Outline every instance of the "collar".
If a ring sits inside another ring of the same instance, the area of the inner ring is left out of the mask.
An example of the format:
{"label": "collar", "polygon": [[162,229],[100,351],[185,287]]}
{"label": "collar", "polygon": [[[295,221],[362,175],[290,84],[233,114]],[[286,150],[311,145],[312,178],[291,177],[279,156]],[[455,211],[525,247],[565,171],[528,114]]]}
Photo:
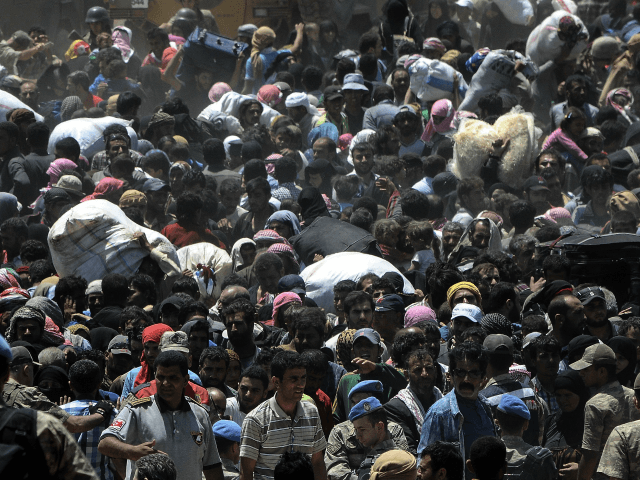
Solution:
{"label": "collar", "polygon": [[520,447],[528,446],[522,437],[514,435],[502,435],[502,440],[507,448],[516,449]]}
{"label": "collar", "polygon": [[614,381],[608,383],[597,389],[597,393],[604,393],[611,392],[617,390],[621,388],[621,386],[618,380],[614,380]]}
{"label": "collar", "polygon": [[[269,401],[269,405],[276,415],[282,418],[291,418],[280,406],[277,402],[276,398],[278,394],[276,393]],[[297,402],[296,411],[295,415],[292,419],[293,421],[297,421],[297,419],[303,416],[302,407],[300,402]]]}
{"label": "collar", "polygon": [[[160,412],[164,413],[168,411],[172,411],[167,404],[162,398],[159,394],[155,394],[154,397],[157,404]],[[180,403],[175,411],[181,411],[186,412],[190,411],[190,407],[188,402],[185,396],[183,395]]]}
{"label": "collar", "polygon": [[461,414],[457,401],[456,393],[454,388],[452,391],[447,394],[445,398],[448,398],[450,409],[453,416],[457,416],[461,415]]}
{"label": "collar", "polygon": [[498,384],[502,382],[512,381],[513,380],[509,372],[504,374],[501,374],[491,378],[487,383],[485,387],[485,388],[489,386],[494,384]]}

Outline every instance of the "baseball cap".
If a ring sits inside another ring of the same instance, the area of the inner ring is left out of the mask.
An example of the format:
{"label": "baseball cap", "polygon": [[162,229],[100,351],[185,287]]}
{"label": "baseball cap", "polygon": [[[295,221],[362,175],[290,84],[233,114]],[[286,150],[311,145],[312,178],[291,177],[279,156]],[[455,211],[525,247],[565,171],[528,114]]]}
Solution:
{"label": "baseball cap", "polygon": [[375,309],[376,312],[404,312],[405,310],[404,302],[400,296],[396,294],[388,294],[380,297],[376,300]]}
{"label": "baseball cap", "polygon": [[349,414],[349,420],[352,422],[357,419],[372,413],[378,410],[383,408],[379,400],[374,397],[369,397],[362,400],[355,405],[351,410]]}
{"label": "baseball cap", "polygon": [[509,415],[517,416],[530,421],[531,416],[530,412],[522,400],[518,398],[513,395],[508,394],[504,394],[501,398],[497,410]]}
{"label": "baseball cap", "polygon": [[588,304],[595,299],[600,299],[606,302],[604,293],[601,288],[597,287],[588,287],[579,291],[574,295],[579,299],[583,306]]}
{"label": "baseball cap", "polygon": [[604,136],[599,129],[598,129],[594,127],[588,127],[584,129],[579,138],[582,139],[592,137],[597,137],[603,140],[604,140]]}
{"label": "baseball cap", "polygon": [[150,178],[145,180],[142,187],[142,190],[144,193],[149,192],[156,192],[165,189],[169,192],[171,190],[170,186],[161,180],[154,178]]}
{"label": "baseball cap", "polygon": [[471,304],[461,303],[455,306],[452,311],[451,319],[453,320],[457,317],[462,317],[466,318],[475,323],[480,323],[483,315],[479,307]]}
{"label": "baseball cap", "polygon": [[13,357],[12,350],[8,343],[7,342],[4,338],[5,337],[0,336],[0,356],[4,357],[6,359],[10,362],[11,362]]}
{"label": "baseball cap", "polygon": [[343,90],[358,90],[366,92],[368,90],[364,83],[364,77],[360,74],[355,73],[351,73],[344,76],[342,91]]}
{"label": "baseball cap", "polygon": [[351,398],[354,394],[361,393],[381,393],[383,388],[381,381],[375,380],[368,380],[357,383],[349,392],[348,398]]}
{"label": "baseball cap", "polygon": [[482,345],[487,349],[489,353],[502,354],[513,354],[514,348],[511,338],[506,335],[502,334],[491,334],[486,337]]}
{"label": "baseball cap", "polygon": [[434,193],[441,197],[443,197],[452,192],[456,191],[458,180],[456,176],[450,172],[443,172],[438,174],[434,177],[432,182],[432,186]]}
{"label": "baseball cap", "polygon": [[108,346],[107,351],[116,354],[123,354],[132,355],[128,345],[128,338],[123,335],[117,335],[109,342]]}
{"label": "baseball cap", "polygon": [[412,107],[408,105],[401,105],[403,106],[399,107],[398,111],[396,114],[396,118],[399,114],[404,113],[409,113],[415,116],[415,117],[419,117],[419,116],[415,109]]}
{"label": "baseball cap", "polygon": [[274,85],[279,88],[281,92],[286,93],[284,92],[289,92],[292,90],[290,85],[288,83],[284,82],[275,82]]}
{"label": "baseball cap", "polygon": [[240,443],[241,439],[241,428],[236,422],[228,420],[219,420],[213,425],[212,430],[215,437],[219,437],[234,442]]}
{"label": "baseball cap", "polygon": [[292,292],[298,294],[302,294],[306,293],[306,286],[304,281],[301,276],[293,274],[289,274],[284,276],[279,280],[277,289],[279,293],[288,292]]}
{"label": "baseball cap", "polygon": [[324,101],[328,101],[339,98],[344,98],[344,96],[342,90],[339,86],[332,85],[325,88],[325,89],[323,93]]}
{"label": "baseball cap", "polygon": [[530,177],[524,182],[523,187],[523,191],[532,190],[548,190],[548,186],[546,180],[543,178],[535,175]]}
{"label": "baseball cap", "polygon": [[474,9],[474,5],[472,1],[470,0],[458,0],[454,3],[457,5],[463,7],[469,8],[473,10]]}
{"label": "baseball cap", "polygon": [[523,341],[523,349],[527,347],[537,338],[543,334],[539,332],[533,332],[527,335],[526,335]]}
{"label": "baseball cap", "polygon": [[160,351],[178,351],[186,353],[189,353],[189,345],[187,333],[180,331],[175,332],[171,331],[163,332],[160,342]]}
{"label": "baseball cap", "polygon": [[100,278],[99,280],[95,280],[89,283],[87,288],[85,292],[85,295],[95,294],[98,293],[102,293],[102,281]]}
{"label": "baseball cap", "polygon": [[77,198],[82,198],[86,195],[82,191],[82,181],[73,175],[63,175],[54,186],[63,189],[68,193],[73,196]]}
{"label": "baseball cap", "polygon": [[26,347],[22,346],[18,346],[16,347],[11,347],[10,351],[12,356],[11,365],[14,366],[31,363],[40,366],[41,364],[34,361],[32,355]]}
{"label": "baseball cap", "polygon": [[357,330],[353,338],[352,345],[358,338],[365,338],[375,345],[380,345],[381,341],[381,338],[378,332],[371,328],[362,328],[364,329]]}
{"label": "baseball cap", "polygon": [[238,27],[237,32],[237,36],[248,37],[252,37],[254,33],[258,28],[256,25],[252,24],[243,24]]}
{"label": "baseball cap", "polygon": [[598,344],[587,347],[580,361],[570,364],[570,368],[577,371],[585,369],[593,365],[616,365],[616,358],[615,354],[611,348],[604,344]]}

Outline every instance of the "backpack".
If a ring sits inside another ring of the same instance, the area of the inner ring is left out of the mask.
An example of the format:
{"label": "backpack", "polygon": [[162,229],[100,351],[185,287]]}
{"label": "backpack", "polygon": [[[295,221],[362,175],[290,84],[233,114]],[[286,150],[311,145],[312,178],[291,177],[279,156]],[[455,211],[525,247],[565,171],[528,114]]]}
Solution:
{"label": "backpack", "polygon": [[53,478],[49,473],[43,451],[38,441],[36,428],[37,422],[36,411],[28,408],[21,409],[5,408],[0,408],[0,478],[16,480],[45,479]]}
{"label": "backpack", "polygon": [[[552,457],[551,451],[540,446],[535,446],[528,450],[524,459],[517,462],[508,464],[506,472],[504,476],[504,480],[542,480],[555,478],[557,472]],[[551,458],[550,462],[547,458]]]}

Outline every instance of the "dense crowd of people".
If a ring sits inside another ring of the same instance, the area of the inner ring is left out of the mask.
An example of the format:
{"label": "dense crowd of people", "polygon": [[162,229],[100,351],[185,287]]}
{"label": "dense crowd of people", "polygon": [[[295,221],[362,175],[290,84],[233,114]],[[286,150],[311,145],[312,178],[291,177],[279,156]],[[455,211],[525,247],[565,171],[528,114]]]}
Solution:
{"label": "dense crowd of people", "polygon": [[282,39],[269,26],[240,25],[232,64],[217,38],[220,21],[196,0],[183,0],[175,16],[146,32],[147,51],[134,46],[128,22],[111,20],[109,9],[91,6],[70,45],[53,44],[42,26],[5,33],[0,45],[0,126],[0,478],[122,480],[363,480],[640,479],[640,107],[640,7],[622,0],[387,1],[367,31],[353,32],[353,2],[298,1],[301,22]]}

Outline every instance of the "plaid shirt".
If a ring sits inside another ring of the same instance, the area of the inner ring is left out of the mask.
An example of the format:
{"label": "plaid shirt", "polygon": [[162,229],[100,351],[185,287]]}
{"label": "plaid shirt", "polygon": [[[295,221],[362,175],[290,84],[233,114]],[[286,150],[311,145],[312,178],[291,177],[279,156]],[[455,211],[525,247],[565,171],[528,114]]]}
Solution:
{"label": "plaid shirt", "polygon": [[546,402],[552,415],[556,413],[560,411],[560,408],[554,395],[546,391],[536,376],[531,381],[531,385],[532,385],[537,395]]}
{"label": "plaid shirt", "polygon": [[[73,434],[77,441],[81,449],[95,470],[101,480],[113,480],[113,475],[111,471],[108,467],[108,457],[103,456],[98,450],[98,446],[101,434],[106,425],[102,424],[88,431],[80,433]],[[96,400],[76,400],[59,407],[73,416],[90,416],[89,407],[98,403]],[[107,425],[112,423],[117,412],[115,410],[111,416]]]}

